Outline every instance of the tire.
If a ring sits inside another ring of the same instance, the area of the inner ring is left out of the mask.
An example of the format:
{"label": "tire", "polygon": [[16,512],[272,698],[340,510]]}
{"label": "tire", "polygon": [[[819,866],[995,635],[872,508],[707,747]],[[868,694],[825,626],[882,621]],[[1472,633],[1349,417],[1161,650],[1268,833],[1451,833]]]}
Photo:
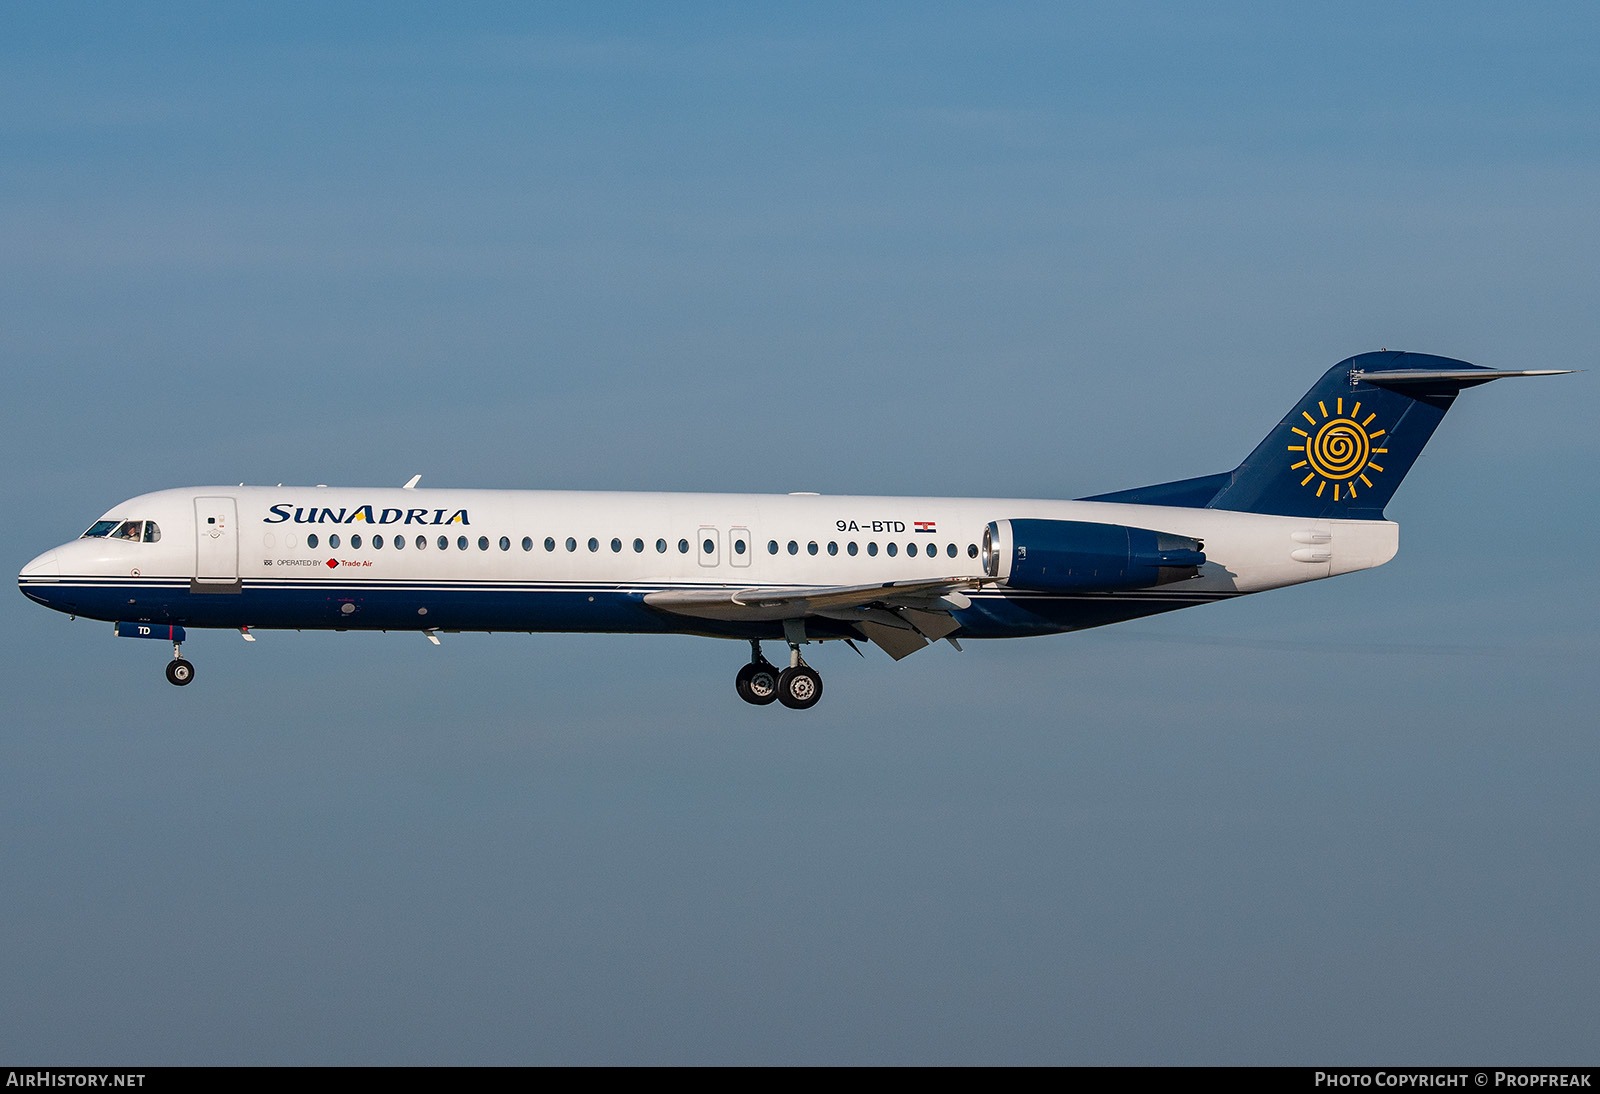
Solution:
{"label": "tire", "polygon": [[777,692],[779,701],[791,709],[808,709],[818,702],[822,693],[822,683],[819,674],[808,666],[800,665],[785,670],[779,675]]}
{"label": "tire", "polygon": [[741,699],[753,705],[767,705],[778,698],[778,674],[772,665],[762,662],[753,662],[742,667],[736,677],[736,689]]}
{"label": "tire", "polygon": [[166,668],[166,676],[170,683],[177,686],[186,686],[193,680],[194,668],[192,664],[186,660],[179,658],[170,662]]}

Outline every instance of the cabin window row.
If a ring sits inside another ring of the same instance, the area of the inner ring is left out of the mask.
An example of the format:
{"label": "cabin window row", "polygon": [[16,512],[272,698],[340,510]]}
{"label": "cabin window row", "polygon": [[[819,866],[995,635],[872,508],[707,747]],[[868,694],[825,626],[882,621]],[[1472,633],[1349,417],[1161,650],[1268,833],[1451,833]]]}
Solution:
{"label": "cabin window row", "polygon": [[[372,549],[384,549],[387,544],[395,550],[404,550],[407,546],[406,536],[397,534],[387,539],[381,534],[374,534],[366,541]],[[454,542],[457,549],[464,551],[471,549],[473,541],[465,536],[458,536]],[[352,549],[362,549],[364,540],[360,533],[348,536],[348,546]],[[327,536],[327,546],[331,549],[339,549],[344,542],[338,533]],[[321,541],[316,533],[306,535],[306,546],[310,549],[318,549]],[[429,545],[429,538],[424,535],[417,535],[414,542],[416,550],[425,550]],[[475,542],[479,550],[488,551],[492,545],[489,537],[479,536]],[[452,545],[448,536],[438,536],[435,544],[439,550],[448,550]],[[509,537],[501,536],[498,540],[498,548],[502,551],[510,551],[513,543]],[[529,551],[533,550],[533,539],[525,536],[522,540],[522,550]]]}
{"label": "cabin window row", "polygon": [[[396,551],[407,547],[406,536],[374,534],[367,541],[372,549],[384,549],[386,544]],[[933,543],[920,545],[913,540],[904,546],[907,557],[917,557],[920,551],[931,558],[939,554],[939,546]],[[472,547],[473,541],[468,536],[457,536],[454,542],[456,548],[465,552]],[[560,545],[569,553],[577,552],[581,543],[569,535]],[[665,554],[672,548],[666,538],[657,538],[653,545],[656,553]],[[598,538],[590,537],[582,544],[591,553],[599,553],[602,545]],[[362,549],[364,540],[362,534],[354,533],[348,537],[349,549]],[[680,538],[675,545],[678,554],[689,554],[692,545],[687,538]],[[339,549],[343,544],[340,534],[334,533],[327,536],[328,549]],[[706,555],[715,554],[717,545],[715,539],[707,538],[700,546]],[[512,539],[501,535],[495,545],[504,553],[512,550]],[[646,542],[641,537],[631,540],[632,551],[640,555],[646,551]],[[475,544],[480,551],[490,551],[492,541],[486,536],[478,536]],[[624,541],[620,538],[612,538],[608,545],[612,553],[623,553]],[[306,535],[306,548],[317,550],[321,541],[316,533]],[[544,551],[554,553],[558,548],[556,537],[546,537],[543,542]],[[817,541],[809,541],[804,548],[807,553],[814,556],[824,549]],[[838,541],[829,541],[824,548],[829,556],[836,556],[841,549]],[[879,554],[879,543],[870,540],[864,547],[869,558]],[[436,540],[438,550],[447,550],[452,546],[450,537],[440,535]],[[846,555],[856,556],[861,549],[854,540],[844,544]],[[523,552],[531,552],[536,544],[533,538],[524,536],[520,545]],[[884,552],[892,558],[899,553],[899,545],[891,541],[884,545]],[[419,534],[414,542],[417,551],[429,547],[429,537]],[[949,558],[957,558],[960,552],[958,545],[952,542],[946,545],[945,552]],[[790,540],[787,544],[787,554],[796,555],[802,550],[798,541]],[[733,541],[734,553],[743,554],[746,546],[742,538]],[[780,554],[779,541],[771,540],[768,544],[769,555]],[[965,551],[970,559],[978,556],[978,545],[970,543]]]}
{"label": "cabin window row", "polygon": [[[931,558],[939,555],[939,545],[935,543],[920,544],[914,540],[905,544],[904,550],[908,557],[917,557],[921,551]],[[817,541],[810,541],[803,546],[807,554],[815,556],[823,549]],[[960,547],[952,541],[946,545],[945,552],[950,559],[958,558]],[[890,541],[884,545],[884,552],[891,557],[897,556],[900,549],[897,543]],[[785,547],[788,555],[797,555],[802,548],[798,541],[790,540]],[[835,541],[829,541],[824,548],[829,556],[839,554],[840,545]],[[859,549],[857,542],[849,541],[843,546],[849,556],[857,556]],[[880,546],[874,541],[869,541],[865,548],[867,556],[877,556]],[[770,540],[767,546],[768,554],[775,555],[780,553],[779,541]],[[975,559],[978,555],[977,544],[968,544],[967,557]]]}
{"label": "cabin window row", "polygon": [[[471,549],[473,542],[468,536],[458,536],[453,545],[462,552]],[[396,550],[406,549],[406,538],[401,535],[394,535],[386,542]],[[367,541],[372,549],[383,549],[386,545],[385,536],[377,533]],[[327,547],[338,550],[344,542],[336,532],[327,536]],[[359,533],[348,536],[348,547],[359,550],[363,545],[363,538]],[[567,552],[578,552],[580,544],[575,537],[567,537],[563,543]],[[496,543],[500,551],[507,552],[512,549],[512,539],[501,535]],[[491,550],[491,538],[479,535],[475,544],[480,551]],[[600,552],[602,544],[599,539],[591,537],[585,542],[588,552]],[[524,536],[519,544],[525,553],[535,550],[535,539]],[[688,554],[692,547],[687,538],[677,540],[676,549],[681,554]],[[449,536],[438,536],[435,544],[439,550],[448,550],[452,544]],[[624,550],[624,540],[614,537],[609,543],[611,552],[620,553]],[[317,550],[321,541],[316,533],[306,536],[306,547]],[[654,546],[657,553],[667,553],[670,549],[667,539],[656,539]],[[557,551],[557,539],[547,536],[542,544],[547,552]],[[634,553],[643,553],[646,549],[645,540],[637,538],[631,541]],[[415,539],[415,549],[422,550],[429,546],[428,536],[418,535]],[[716,552],[715,541],[707,539],[703,548],[707,554]]]}

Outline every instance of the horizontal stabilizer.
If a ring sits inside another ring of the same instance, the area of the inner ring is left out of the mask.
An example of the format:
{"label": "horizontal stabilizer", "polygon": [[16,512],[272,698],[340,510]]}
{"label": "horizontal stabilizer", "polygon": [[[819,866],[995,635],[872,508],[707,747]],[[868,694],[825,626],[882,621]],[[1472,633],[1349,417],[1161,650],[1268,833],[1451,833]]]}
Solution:
{"label": "horizontal stabilizer", "polygon": [[1457,388],[1475,385],[1502,378],[1541,376],[1569,374],[1577,370],[1498,370],[1475,368],[1459,370],[1410,369],[1406,370],[1354,370],[1351,374],[1352,385],[1363,382],[1386,387],[1420,385]]}

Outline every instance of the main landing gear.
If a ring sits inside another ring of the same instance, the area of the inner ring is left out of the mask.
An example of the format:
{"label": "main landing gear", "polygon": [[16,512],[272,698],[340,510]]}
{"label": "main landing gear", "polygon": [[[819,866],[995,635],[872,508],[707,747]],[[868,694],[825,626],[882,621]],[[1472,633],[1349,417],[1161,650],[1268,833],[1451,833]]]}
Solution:
{"label": "main landing gear", "polygon": [[751,641],[754,649],[752,661],[740,669],[736,676],[735,687],[740,698],[753,705],[767,705],[779,698],[778,685],[780,671],[768,662],[760,652],[758,643]]}
{"label": "main landing gear", "polygon": [[754,705],[767,705],[775,700],[792,709],[807,709],[816,704],[822,695],[822,682],[819,674],[801,660],[797,643],[791,641],[791,667],[780,671],[765,658],[760,649],[759,640],[751,639],[752,661],[739,670],[735,683],[740,698]]}
{"label": "main landing gear", "polygon": [[181,657],[181,644],[175,641],[173,646],[174,658],[166,668],[166,677],[171,684],[178,686],[184,686],[190,683],[194,677],[194,665]]}

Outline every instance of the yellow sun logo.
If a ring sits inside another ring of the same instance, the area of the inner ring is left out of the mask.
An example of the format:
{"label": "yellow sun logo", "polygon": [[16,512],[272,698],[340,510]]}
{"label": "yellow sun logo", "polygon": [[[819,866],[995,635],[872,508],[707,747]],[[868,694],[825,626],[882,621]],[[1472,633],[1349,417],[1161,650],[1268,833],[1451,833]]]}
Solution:
{"label": "yellow sun logo", "polygon": [[1312,431],[1291,426],[1303,443],[1287,446],[1289,453],[1300,453],[1302,458],[1291,464],[1291,470],[1309,469],[1299,484],[1305,487],[1317,479],[1316,496],[1321,498],[1331,483],[1333,501],[1357,497],[1357,480],[1367,488],[1373,488],[1367,472],[1380,473],[1385,469],[1373,461],[1373,457],[1387,453],[1388,448],[1376,446],[1386,430],[1367,431],[1377,414],[1371,413],[1361,419],[1361,402],[1356,402],[1347,415],[1343,406],[1343,398],[1338,398],[1332,416],[1324,400],[1317,403],[1323,420],[1319,422],[1308,410],[1301,413]]}

